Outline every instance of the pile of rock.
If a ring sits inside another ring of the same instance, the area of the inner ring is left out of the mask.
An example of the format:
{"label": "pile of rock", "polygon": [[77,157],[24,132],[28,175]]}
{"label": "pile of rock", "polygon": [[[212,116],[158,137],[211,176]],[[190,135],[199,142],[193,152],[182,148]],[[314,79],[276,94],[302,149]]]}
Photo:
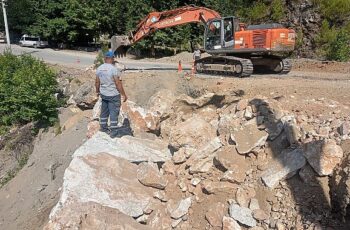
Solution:
{"label": "pile of rock", "polygon": [[[88,202],[94,202],[113,209],[117,209],[124,214],[131,216],[144,227],[153,229],[290,229],[294,227],[309,228],[320,226],[330,219],[329,212],[323,212],[323,216],[304,216],[304,208],[308,208],[307,204],[298,202],[299,198],[289,178],[303,181],[304,186],[310,186],[310,180],[328,178],[343,159],[343,151],[339,144],[341,140],[349,139],[349,118],[337,117],[337,112],[326,120],[286,111],[278,100],[262,98],[248,100],[226,93],[219,95],[210,93],[195,99],[185,95],[175,98],[171,92],[163,90],[152,97],[147,108],[140,108],[135,104],[130,102],[124,105],[123,109],[131,123],[135,136],[112,140],[104,134],[98,133],[74,153],[74,158],[66,173],[60,202],[51,213],[50,222],[47,228],[72,226],[77,223],[65,216],[69,208],[82,206]],[[84,209],[79,215],[90,215],[89,211]]]}

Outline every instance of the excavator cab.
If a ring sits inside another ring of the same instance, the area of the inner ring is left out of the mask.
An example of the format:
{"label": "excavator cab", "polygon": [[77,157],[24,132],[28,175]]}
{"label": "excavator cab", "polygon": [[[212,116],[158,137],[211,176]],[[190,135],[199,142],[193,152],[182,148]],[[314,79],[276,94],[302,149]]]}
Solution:
{"label": "excavator cab", "polygon": [[227,17],[223,18],[219,18],[208,21],[205,32],[204,44],[205,50],[214,50],[223,49],[227,48],[234,47],[234,38],[235,32],[238,28],[239,31],[238,21],[236,18],[232,17]]}

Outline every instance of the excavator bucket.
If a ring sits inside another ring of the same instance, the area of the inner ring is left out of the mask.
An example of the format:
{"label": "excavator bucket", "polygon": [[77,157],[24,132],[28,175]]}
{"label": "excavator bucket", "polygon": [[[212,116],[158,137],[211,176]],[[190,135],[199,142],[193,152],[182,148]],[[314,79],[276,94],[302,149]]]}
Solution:
{"label": "excavator bucket", "polygon": [[111,48],[113,52],[117,52],[117,55],[122,57],[126,55],[127,50],[130,48],[131,44],[131,42],[128,36],[112,36],[111,39]]}

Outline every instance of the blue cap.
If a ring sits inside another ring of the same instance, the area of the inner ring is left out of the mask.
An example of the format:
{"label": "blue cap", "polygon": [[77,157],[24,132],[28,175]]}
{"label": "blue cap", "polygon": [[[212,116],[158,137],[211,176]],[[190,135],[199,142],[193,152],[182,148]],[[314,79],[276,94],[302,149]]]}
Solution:
{"label": "blue cap", "polygon": [[107,58],[114,58],[115,56],[113,51],[109,51],[107,52],[103,55]]}

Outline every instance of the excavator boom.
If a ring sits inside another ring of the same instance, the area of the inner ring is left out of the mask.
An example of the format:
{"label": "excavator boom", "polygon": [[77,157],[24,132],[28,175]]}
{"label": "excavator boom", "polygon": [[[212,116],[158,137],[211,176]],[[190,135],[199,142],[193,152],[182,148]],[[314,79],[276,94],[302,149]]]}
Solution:
{"label": "excavator boom", "polygon": [[129,36],[113,36],[111,39],[111,47],[113,51],[116,51],[120,54],[125,54],[129,46],[133,45],[145,37],[157,30],[176,26],[191,23],[198,23],[203,22],[205,25],[207,21],[212,19],[221,17],[219,13],[213,10],[204,7],[187,6],[176,9],[162,12],[153,12],[149,14],[138,24],[135,30],[130,32]]}

